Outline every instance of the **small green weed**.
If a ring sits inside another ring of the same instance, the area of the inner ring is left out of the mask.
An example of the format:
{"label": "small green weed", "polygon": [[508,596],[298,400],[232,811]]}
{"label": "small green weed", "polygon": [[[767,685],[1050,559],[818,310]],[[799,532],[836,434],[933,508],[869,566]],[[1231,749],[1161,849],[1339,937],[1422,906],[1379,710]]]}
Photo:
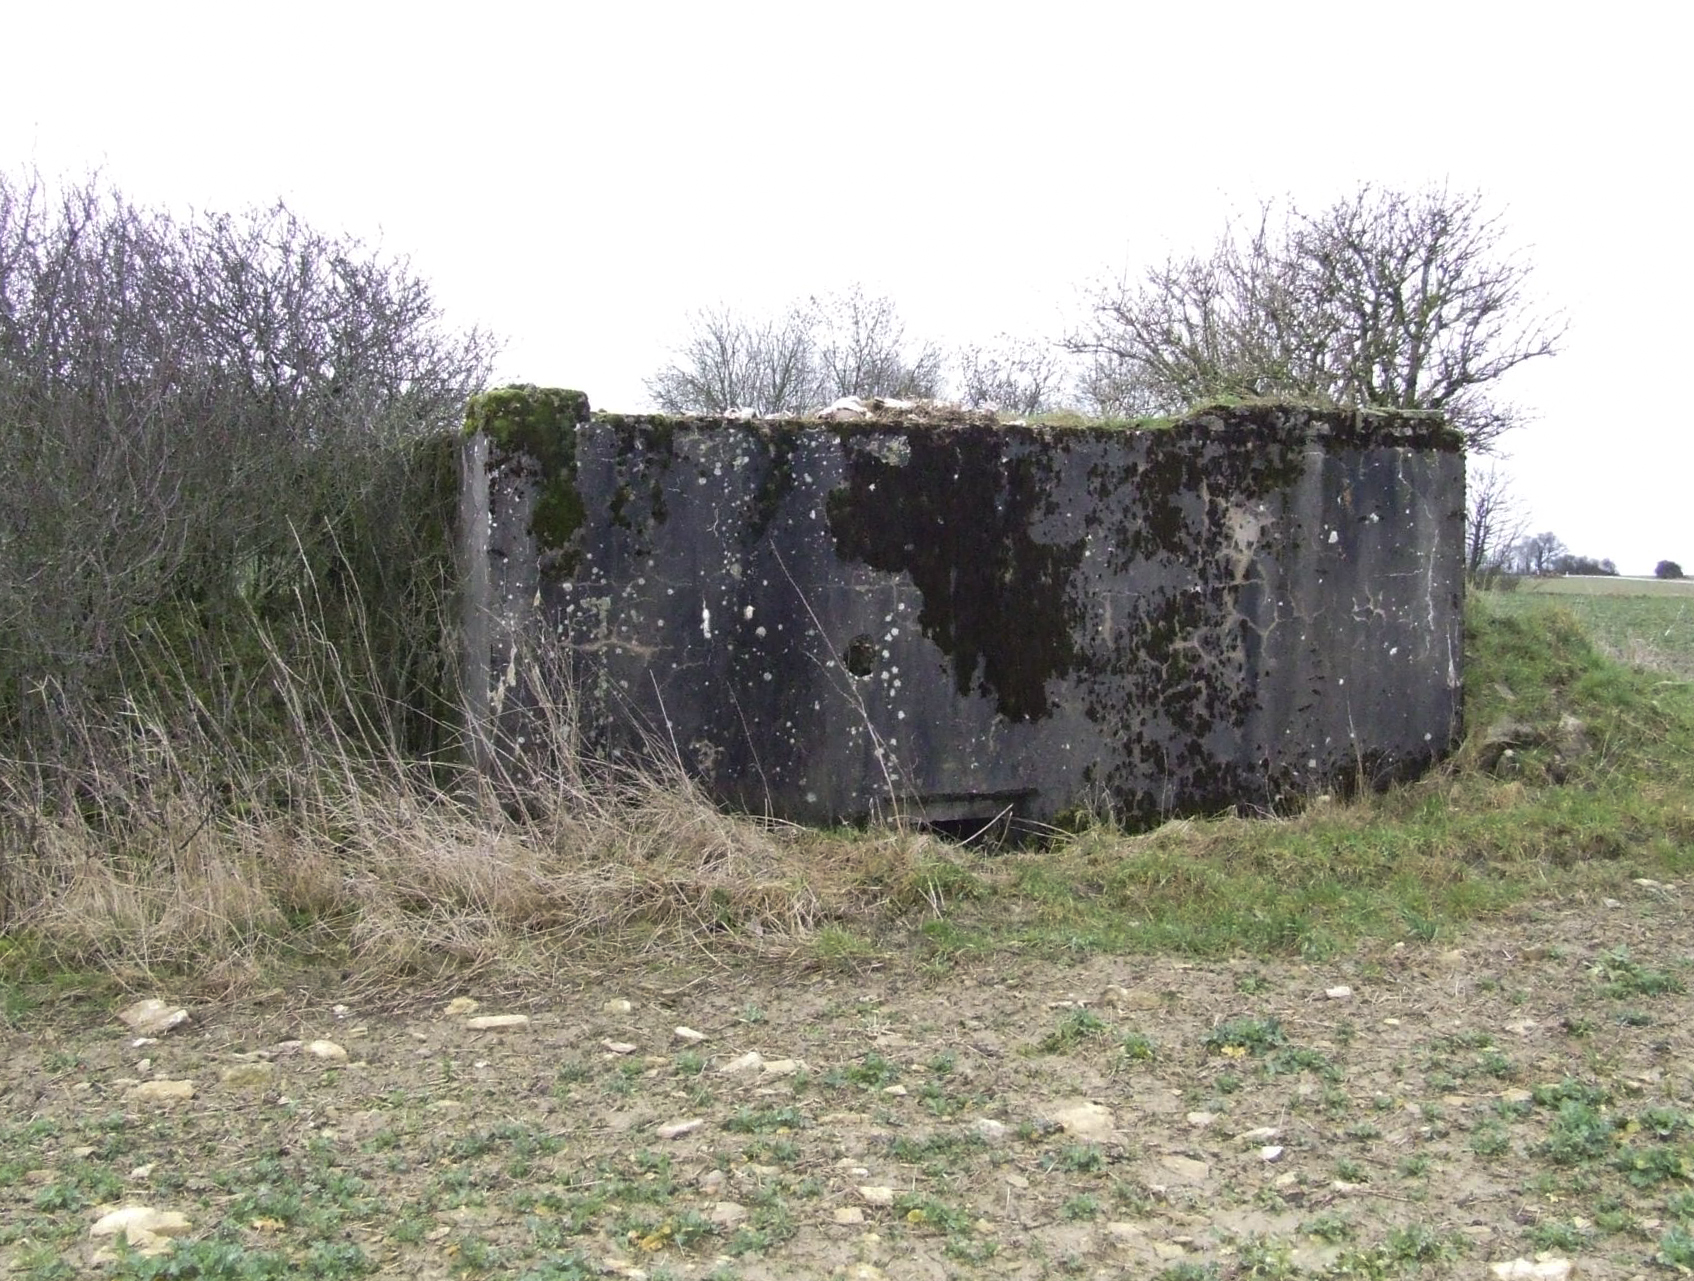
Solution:
{"label": "small green weed", "polygon": [[1622,1172],[1632,1186],[1644,1189],[1675,1181],[1694,1181],[1694,1146],[1674,1147],[1666,1144],[1646,1148],[1626,1147],[1620,1150],[1614,1159],[1614,1167]]}
{"label": "small green weed", "polygon": [[1582,1249],[1587,1240],[1585,1234],[1571,1223],[1557,1220],[1549,1220],[1535,1225],[1529,1233],[1529,1239],[1537,1250],[1572,1252]]}
{"label": "small green weed", "polygon": [[1558,1105],[1558,1111],[1549,1129],[1543,1151],[1555,1164],[1576,1165],[1604,1155],[1612,1148],[1613,1126],[1611,1120],[1592,1105],[1575,1099],[1566,1099]]}
{"label": "small green weed", "polygon": [[1105,1155],[1097,1145],[1089,1143],[1066,1144],[1051,1158],[1048,1167],[1070,1173],[1093,1173],[1105,1168]]}
{"label": "small green weed", "polygon": [[1591,970],[1602,979],[1604,995],[1615,998],[1634,996],[1653,996],[1684,993],[1686,987],[1680,980],[1660,970],[1650,969],[1632,960],[1626,947],[1620,946],[1600,955]]}
{"label": "small green weed", "polygon": [[1060,1208],[1061,1217],[1068,1221],[1085,1221],[1097,1218],[1100,1212],[1100,1204],[1098,1198],[1087,1194],[1082,1194],[1068,1199]]}
{"label": "small green weed", "polygon": [[1386,1241],[1386,1247],[1392,1258],[1404,1264],[1437,1262],[1452,1258],[1456,1252],[1453,1239],[1420,1223],[1390,1229]]}
{"label": "small green weed", "polygon": [[898,1066],[874,1051],[863,1056],[859,1062],[836,1067],[823,1077],[824,1084],[836,1088],[851,1084],[869,1088],[881,1088],[896,1081],[899,1075]]}
{"label": "small green weed", "polygon": [[1331,1082],[1340,1081],[1341,1073],[1323,1053],[1307,1047],[1289,1047],[1265,1054],[1264,1071],[1267,1076],[1289,1075],[1310,1071]]}
{"label": "small green weed", "polygon": [[1532,1089],[1532,1099],[1538,1106],[1557,1108],[1568,1100],[1591,1106],[1603,1105],[1610,1100],[1610,1091],[1597,1084],[1591,1084],[1572,1077],[1565,1077],[1559,1083],[1539,1085]]}
{"label": "small green weed", "polygon": [[926,1226],[945,1233],[967,1233],[972,1229],[973,1217],[969,1211],[961,1207],[949,1204],[933,1196],[914,1194],[903,1194],[895,1198],[894,1211],[908,1223]]}
{"label": "small green weed", "polygon": [[1286,1038],[1277,1020],[1242,1017],[1228,1020],[1213,1028],[1203,1043],[1209,1052],[1231,1057],[1241,1057],[1247,1055],[1262,1056],[1271,1050],[1286,1044]]}
{"label": "small green weed", "polygon": [[1499,1157],[1510,1151],[1511,1145],[1510,1137],[1504,1126],[1495,1121],[1486,1120],[1479,1123],[1471,1132],[1470,1147],[1477,1155],[1487,1158]]}
{"label": "small green weed", "polygon": [[1349,1184],[1362,1184],[1369,1181],[1369,1175],[1365,1167],[1358,1162],[1350,1158],[1342,1158],[1335,1163],[1334,1170],[1336,1179]]}
{"label": "small green weed", "polygon": [[1132,1030],[1123,1034],[1119,1039],[1118,1058],[1121,1063],[1143,1063],[1153,1061],[1157,1056],[1157,1045],[1150,1037],[1139,1031]]}
{"label": "small green weed", "polygon": [[1301,1232],[1332,1244],[1337,1244],[1352,1239],[1355,1230],[1349,1218],[1344,1214],[1332,1211],[1326,1211],[1301,1224]]}
{"label": "small green weed", "polygon": [[1681,1226],[1674,1226],[1661,1238],[1655,1261],[1665,1267],[1675,1269],[1685,1275],[1694,1268],[1694,1235]]}
{"label": "small green weed", "polygon": [[1038,1051],[1049,1054],[1067,1052],[1083,1041],[1100,1036],[1108,1030],[1108,1025],[1096,1015],[1084,1008],[1069,1010],[1060,1020],[1058,1027],[1044,1037],[1037,1045]]}
{"label": "small green weed", "polygon": [[1208,1263],[1202,1264],[1189,1261],[1182,1261],[1170,1265],[1158,1274],[1159,1281],[1216,1281],[1218,1272],[1215,1264]]}
{"label": "small green weed", "polygon": [[804,1127],[806,1123],[803,1113],[794,1106],[752,1108],[744,1106],[722,1122],[724,1129],[739,1133],[763,1133],[798,1130]]}

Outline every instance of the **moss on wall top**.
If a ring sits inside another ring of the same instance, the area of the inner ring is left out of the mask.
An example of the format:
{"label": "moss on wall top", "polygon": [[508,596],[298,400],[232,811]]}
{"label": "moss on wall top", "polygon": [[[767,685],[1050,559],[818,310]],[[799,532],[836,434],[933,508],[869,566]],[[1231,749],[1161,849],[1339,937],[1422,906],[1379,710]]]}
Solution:
{"label": "moss on wall top", "polygon": [[1449,427],[1440,412],[1382,407],[1347,408],[1280,401],[1222,401],[1195,407],[1181,416],[1130,420],[1096,419],[1068,412],[1004,422],[987,412],[924,404],[913,411],[880,410],[865,418],[831,419],[800,417],[755,419],[686,415],[679,416],[597,413],[594,420],[622,429],[704,430],[750,426],[774,437],[800,430],[827,430],[842,438],[898,430],[944,431],[983,426],[1062,439],[1076,434],[1093,435],[1131,431],[1167,431],[1199,435],[1239,435],[1245,443],[1258,441],[1267,433],[1284,440],[1305,437],[1340,445],[1386,445],[1454,451],[1463,449],[1463,434]]}
{"label": "moss on wall top", "polygon": [[465,430],[467,435],[483,432],[504,449],[525,452],[549,472],[574,463],[575,428],[591,418],[588,396],[580,391],[512,384],[470,397],[466,410]]}
{"label": "moss on wall top", "polygon": [[574,573],[577,558],[570,545],[586,514],[576,483],[576,429],[591,418],[588,397],[579,391],[514,384],[473,396],[466,406],[466,435],[484,433],[504,454],[525,456],[537,469],[541,483],[528,528],[544,552],[552,553],[547,562],[567,575]]}

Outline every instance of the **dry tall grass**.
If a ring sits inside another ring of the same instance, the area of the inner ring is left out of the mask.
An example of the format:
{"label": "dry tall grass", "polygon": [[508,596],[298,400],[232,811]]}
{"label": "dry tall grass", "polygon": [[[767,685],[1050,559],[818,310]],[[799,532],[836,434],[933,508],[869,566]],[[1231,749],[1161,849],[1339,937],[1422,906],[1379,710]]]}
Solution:
{"label": "dry tall grass", "polygon": [[380,725],[350,735],[324,701],[325,673],[278,672],[292,730],[288,755],[223,743],[202,717],[169,718],[132,704],[110,726],[82,728],[89,763],[74,770],[42,762],[0,762],[0,925],[44,966],[102,969],[134,984],[166,977],[214,990],[241,990],[284,963],[336,964],[356,982],[377,985],[451,973],[461,978],[495,969],[515,980],[544,975],[603,948],[710,946],[711,952],[794,950],[825,924],[869,918],[892,898],[914,894],[931,841],[898,829],[847,841],[718,811],[674,761],[636,770],[591,761],[582,751],[569,704],[544,707],[545,736],[523,763],[522,781],[455,768],[424,770],[392,753]]}

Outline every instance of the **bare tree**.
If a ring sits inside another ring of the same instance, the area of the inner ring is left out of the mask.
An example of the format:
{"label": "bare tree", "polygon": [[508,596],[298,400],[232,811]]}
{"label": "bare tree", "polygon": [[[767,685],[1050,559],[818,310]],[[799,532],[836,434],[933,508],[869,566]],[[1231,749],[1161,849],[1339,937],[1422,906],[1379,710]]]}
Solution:
{"label": "bare tree", "polygon": [[1085,385],[1096,406],[1111,412],[1175,412],[1208,397],[1286,396],[1338,404],[1441,410],[1478,450],[1486,450],[1522,417],[1496,393],[1498,381],[1518,364],[1556,352],[1563,323],[1535,313],[1527,290],[1531,268],[1508,249],[1500,219],[1487,213],[1481,194],[1457,195],[1440,188],[1412,194],[1368,186],[1316,215],[1266,209],[1255,228],[1227,230],[1210,253],[1167,261],[1134,280],[1128,278],[1096,288],[1089,323],[1066,339],[1069,349],[1095,362]]}
{"label": "bare tree", "polygon": [[723,306],[696,312],[689,318],[690,332],[668,364],[645,382],[650,396],[662,412],[720,414],[747,408],[762,414],[802,414],[840,396],[930,397],[938,391],[942,358],[936,345],[911,343],[891,300],[868,297],[856,286],[845,294],[816,296],[793,304],[778,316],[748,317]]}
{"label": "bare tree", "polygon": [[1529,517],[1513,493],[1505,473],[1495,465],[1482,466],[1473,462],[1467,476],[1466,549],[1466,572],[1471,581],[1482,583],[1506,568],[1516,546],[1525,535]]}
{"label": "bare tree", "polygon": [[1530,576],[1545,577],[1556,573],[1558,562],[1569,554],[1569,550],[1557,536],[1547,531],[1521,539],[1515,546],[1513,554],[1514,566],[1517,572]]}
{"label": "bare tree", "polygon": [[969,346],[959,354],[959,402],[967,408],[1005,411],[1022,415],[1034,415],[1063,407],[1071,376],[1065,360],[1051,346],[1003,335],[993,347]]}
{"label": "bare tree", "polygon": [[847,396],[916,399],[935,397],[939,391],[942,362],[941,349],[932,343],[912,344],[907,341],[905,327],[892,301],[884,297],[870,298],[856,285],[844,294],[815,297],[810,304],[817,323],[819,366],[825,400]]}
{"label": "bare tree", "polygon": [[814,320],[809,312],[794,306],[777,318],[747,319],[722,306],[697,312],[690,318],[691,332],[668,365],[647,381],[648,391],[659,408],[666,413],[699,413],[717,415],[745,408],[768,414],[799,414],[815,406],[822,394]]}

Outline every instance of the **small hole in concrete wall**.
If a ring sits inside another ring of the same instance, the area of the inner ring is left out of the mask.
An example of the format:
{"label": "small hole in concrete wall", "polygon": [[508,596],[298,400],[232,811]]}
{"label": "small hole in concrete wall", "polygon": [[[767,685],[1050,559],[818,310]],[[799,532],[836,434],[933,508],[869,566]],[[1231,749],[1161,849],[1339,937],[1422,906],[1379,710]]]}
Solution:
{"label": "small hole in concrete wall", "polygon": [[862,634],[849,641],[844,653],[843,662],[847,671],[857,677],[869,677],[875,668],[878,651],[873,637],[867,634]]}

